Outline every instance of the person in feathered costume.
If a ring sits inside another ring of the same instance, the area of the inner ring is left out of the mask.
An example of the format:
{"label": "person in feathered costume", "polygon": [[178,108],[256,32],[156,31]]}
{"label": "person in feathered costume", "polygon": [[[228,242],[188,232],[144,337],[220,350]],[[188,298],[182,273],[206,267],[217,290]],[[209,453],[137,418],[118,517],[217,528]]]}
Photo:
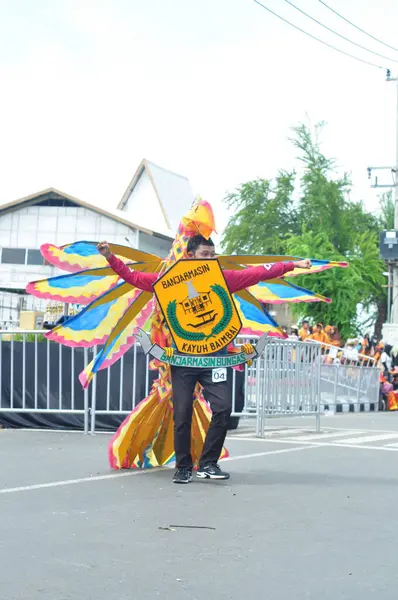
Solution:
{"label": "person in feathered costume", "polygon": [[[170,252],[166,259],[127,247],[112,244],[99,246],[94,242],[77,242],[59,248],[50,244],[41,247],[42,254],[48,262],[72,273],[27,284],[27,291],[39,297],[88,305],[80,312],[46,334],[49,339],[70,346],[92,346],[104,343],[103,348],[80,376],[83,387],[87,386],[96,372],[112,365],[134,342],[134,329],[150,323],[152,341],[164,347],[171,346],[171,337],[159,308],[152,297],[152,283],[176,261],[186,257],[189,239],[199,235],[208,240],[215,227],[212,209],[207,202],[200,199],[182,219]],[[295,257],[271,256],[218,256],[219,264],[235,277],[240,273],[240,280],[247,284],[235,289],[234,298],[242,320],[244,335],[268,333],[280,337],[285,337],[281,329],[265,310],[261,302],[329,301],[328,299],[287,282],[282,276],[288,272],[290,277],[307,272],[318,272],[325,269],[346,264],[327,261],[313,260],[311,264]],[[109,445],[109,460],[111,468],[151,467],[169,464],[174,458],[173,411],[172,387],[169,366],[158,362],[159,375],[148,396],[137,405],[120,426]],[[198,383],[194,391],[190,452],[192,464],[198,465],[212,415]],[[252,280],[253,266],[265,264],[269,281]],[[229,455],[224,447],[220,458]],[[109,256],[110,267],[101,252]],[[245,286],[252,286],[250,293]]]}

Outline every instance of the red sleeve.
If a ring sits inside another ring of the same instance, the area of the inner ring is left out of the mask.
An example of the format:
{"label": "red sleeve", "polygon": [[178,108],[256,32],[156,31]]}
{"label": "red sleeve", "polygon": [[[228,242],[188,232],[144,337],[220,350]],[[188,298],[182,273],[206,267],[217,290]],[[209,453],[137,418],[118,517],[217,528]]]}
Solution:
{"label": "red sleeve", "polygon": [[290,261],[282,263],[283,262],[252,267],[242,270],[227,270],[223,271],[226,280],[231,293],[233,293],[252,286],[258,284],[259,282],[280,277],[290,271],[294,270],[294,263]]}
{"label": "red sleeve", "polygon": [[116,273],[126,282],[141,290],[150,292],[154,291],[152,287],[158,276],[154,273],[147,273],[131,270],[119,259],[112,254],[107,260],[112,269]]}

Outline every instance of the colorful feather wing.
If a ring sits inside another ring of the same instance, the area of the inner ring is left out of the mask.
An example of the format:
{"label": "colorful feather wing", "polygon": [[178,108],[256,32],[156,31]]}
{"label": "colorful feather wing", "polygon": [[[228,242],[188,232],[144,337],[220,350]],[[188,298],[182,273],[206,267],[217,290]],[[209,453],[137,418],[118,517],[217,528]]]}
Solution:
{"label": "colorful feather wing", "polygon": [[39,298],[55,300],[60,302],[69,303],[76,303],[85,305],[90,303],[116,285],[119,278],[110,267],[97,269],[93,269],[70,274],[53,277],[29,283],[26,288],[27,292]]}
{"label": "colorful feather wing", "polygon": [[[46,261],[52,265],[69,272],[76,272],[85,269],[99,268],[108,266],[106,259],[98,252],[96,242],[84,241],[79,241],[59,247],[52,244],[45,244],[40,247],[42,255]],[[128,247],[118,245],[110,244],[110,250],[122,259],[127,259],[134,262],[154,262],[158,263],[161,259],[155,255],[151,254]]]}
{"label": "colorful feather wing", "polygon": [[267,304],[295,303],[302,302],[317,302],[321,301],[326,302],[331,302],[330,299],[306,289],[295,285],[282,278],[278,278],[261,282],[258,284],[249,288],[251,293],[261,302]]}
{"label": "colorful feather wing", "polygon": [[[147,321],[152,309],[152,294],[148,292],[139,292],[132,302],[126,309],[113,328],[102,349],[93,360],[80,375],[79,378],[84,388],[88,386],[94,374],[101,370],[108,368],[122,356],[131,346],[136,341],[133,334],[137,326],[140,327]],[[107,326],[107,332],[109,332],[109,326]],[[120,311],[118,313],[120,317]]]}
{"label": "colorful feather wing", "polygon": [[104,343],[112,330],[117,324],[121,316],[140,294],[140,291],[128,284],[124,282],[119,284],[101,296],[62,324],[56,327],[46,334],[46,338],[71,347],[90,347]]}
{"label": "colorful feather wing", "polygon": [[[284,262],[302,260],[302,258],[292,256],[270,255],[257,256],[249,255],[224,256],[222,255],[217,257],[222,267],[229,269],[233,269],[233,265],[239,265],[252,266],[264,264],[272,264],[278,262]],[[311,259],[312,265],[311,269],[301,269],[297,268],[287,273],[284,277],[291,277],[300,275],[317,273],[332,268],[339,267],[343,268],[348,267],[348,263],[344,262],[339,262],[315,259]]]}
{"label": "colorful feather wing", "polygon": [[117,256],[127,259],[133,262],[150,262],[154,261],[158,263],[158,262],[163,260],[162,258],[154,254],[121,245],[114,244],[110,243],[109,246],[111,252]]}
{"label": "colorful feather wing", "polygon": [[233,294],[234,300],[240,316],[242,323],[241,335],[260,335],[267,333],[273,337],[286,338],[286,335],[276,322],[255,297],[246,290],[241,291]]}
{"label": "colorful feather wing", "polygon": [[[29,283],[26,288],[27,292],[39,298],[55,300],[66,303],[76,303],[84,305],[89,304],[115,286],[118,281],[119,277],[109,266],[95,269],[90,269],[49,278]],[[127,264],[137,271],[146,272],[151,272],[158,267],[158,262],[151,262]]]}

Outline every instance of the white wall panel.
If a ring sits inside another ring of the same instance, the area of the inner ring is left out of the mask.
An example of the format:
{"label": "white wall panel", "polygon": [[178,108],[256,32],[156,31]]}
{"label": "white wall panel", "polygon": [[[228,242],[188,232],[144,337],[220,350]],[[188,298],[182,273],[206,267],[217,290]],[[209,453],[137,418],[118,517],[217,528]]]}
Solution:
{"label": "white wall panel", "polygon": [[39,214],[43,216],[57,216],[59,207],[41,206],[39,207],[37,207],[39,211]]}
{"label": "white wall panel", "polygon": [[36,234],[36,244],[33,248],[39,249],[42,244],[49,243],[54,243],[54,232],[42,231],[38,231]]}
{"label": "white wall panel", "polygon": [[75,241],[79,241],[80,240],[76,237],[76,233],[69,232],[57,231],[51,238],[52,243],[53,243],[58,246],[66,245]]}
{"label": "white wall panel", "polygon": [[104,216],[100,216],[98,222],[98,233],[100,234],[104,233],[111,234],[115,234],[116,230],[116,222],[109,218]]}
{"label": "white wall panel", "polygon": [[[52,232],[56,230],[57,226],[57,222],[58,220],[56,215],[40,215],[38,226],[40,231],[46,230]],[[48,208],[52,208],[54,207],[50,207]]]}
{"label": "white wall panel", "polygon": [[0,216],[0,230],[9,230],[11,226],[12,220],[12,214],[8,214]]}
{"label": "white wall panel", "polygon": [[82,210],[81,208],[73,207],[65,207],[64,210],[65,210],[65,214],[66,216],[75,215]]}
{"label": "white wall panel", "polygon": [[58,231],[72,232],[76,232],[76,228],[77,214],[73,215],[59,215],[58,218]]}
{"label": "white wall panel", "polygon": [[21,231],[23,232],[30,231],[34,231],[34,233],[37,229],[38,224],[37,219],[37,215],[32,214],[29,214],[25,215],[20,215],[19,218],[19,226]]}
{"label": "white wall panel", "polygon": [[8,231],[0,230],[0,247],[11,247],[11,232],[9,229]]}
{"label": "white wall panel", "polygon": [[15,248],[19,247],[18,244],[18,229],[15,227],[14,226],[11,230],[10,248],[11,247]]}
{"label": "white wall panel", "polygon": [[[80,234],[78,239],[83,239],[90,232],[91,236],[95,234],[96,228],[97,218],[94,212],[90,215],[86,215],[82,218],[79,217],[76,224],[76,232]],[[82,233],[86,235],[82,237]]]}
{"label": "white wall panel", "polygon": [[35,249],[37,246],[37,232],[35,231],[27,231],[19,230],[18,235],[18,247],[28,248]]}

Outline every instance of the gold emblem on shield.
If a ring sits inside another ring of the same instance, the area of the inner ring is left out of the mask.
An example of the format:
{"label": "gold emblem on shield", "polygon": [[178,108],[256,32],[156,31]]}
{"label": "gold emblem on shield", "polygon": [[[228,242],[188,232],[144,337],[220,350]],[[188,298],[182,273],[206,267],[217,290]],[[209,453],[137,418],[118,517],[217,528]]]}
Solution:
{"label": "gold emblem on shield", "polygon": [[241,326],[240,318],[217,259],[204,260],[199,259],[177,261],[154,285],[154,291],[171,333],[176,346],[179,351],[187,354],[200,355],[215,353],[229,344],[239,333]]}

